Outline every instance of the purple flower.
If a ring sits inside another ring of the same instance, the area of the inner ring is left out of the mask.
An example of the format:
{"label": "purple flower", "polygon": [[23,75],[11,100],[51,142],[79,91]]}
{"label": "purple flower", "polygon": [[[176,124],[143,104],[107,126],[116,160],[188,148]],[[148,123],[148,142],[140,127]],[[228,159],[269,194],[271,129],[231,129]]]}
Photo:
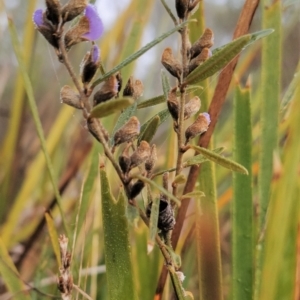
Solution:
{"label": "purple flower", "polygon": [[33,17],[33,21],[37,28],[38,27],[42,27],[40,26],[45,25],[44,20],[43,14],[43,10],[42,9],[38,9],[34,12]]}
{"label": "purple flower", "polygon": [[104,29],[103,23],[97,11],[95,6],[91,4],[88,4],[85,10],[84,14],[87,19],[88,19],[89,23],[89,31],[81,36],[86,39],[93,41],[99,39],[103,33]]}
{"label": "purple flower", "polygon": [[206,112],[202,113],[202,115],[206,118],[208,125],[211,123],[210,115]]}

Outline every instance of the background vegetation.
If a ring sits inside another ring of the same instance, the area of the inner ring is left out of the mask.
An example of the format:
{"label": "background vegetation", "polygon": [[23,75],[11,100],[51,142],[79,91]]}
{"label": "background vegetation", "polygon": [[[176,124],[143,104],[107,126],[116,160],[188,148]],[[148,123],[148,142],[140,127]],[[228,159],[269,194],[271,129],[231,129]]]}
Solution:
{"label": "background vegetation", "polygon": [[[255,13],[249,32],[270,28],[276,29],[274,33],[255,43],[243,51],[233,75],[211,142],[211,148],[224,147],[223,155],[240,163],[248,169],[249,176],[241,175],[210,162],[202,164],[197,186],[207,194],[205,198],[190,200],[176,252],[181,256],[181,270],[186,277],[183,283],[184,288],[192,293],[195,299],[218,299],[210,292],[219,289],[203,271],[212,267],[205,250],[219,251],[208,247],[211,235],[201,230],[219,222],[218,246],[220,250],[222,266],[219,297],[226,299],[300,299],[300,246],[299,215],[300,117],[300,5],[298,0],[262,1]],[[56,201],[57,197],[48,174],[45,160],[24,86],[24,78],[13,49],[13,36],[9,32],[6,13],[16,26],[25,70],[29,75],[53,168],[55,181],[61,196],[61,207],[65,222],[69,229],[69,247],[73,254],[72,267],[74,282],[93,299],[109,299],[105,265],[100,181],[98,167],[104,160],[102,148],[91,138],[82,119],[81,113],[60,103],[59,92],[62,86],[72,83],[66,71],[58,61],[52,49],[35,29],[31,20],[33,11],[42,5],[43,1],[0,1],[0,141],[0,300],[9,299],[8,291],[14,295],[11,299],[41,299],[49,297],[39,292],[59,296],[56,285],[59,263],[56,259],[57,245],[52,243],[57,235],[65,231]],[[132,0],[122,9],[118,9],[118,2],[110,0],[106,8],[115,19],[105,30],[105,35],[99,42],[102,61],[109,70],[146,44],[174,26],[159,0]],[[158,248],[147,254],[148,229],[129,205],[125,210],[129,225],[133,278],[138,299],[153,299],[164,261]],[[192,36],[195,41],[206,27],[213,29],[215,36],[215,48],[228,43],[232,38],[245,1],[203,1],[195,17],[199,20],[198,25],[191,25]],[[122,70],[123,79],[133,74],[144,82],[145,91],[141,101],[162,94],[160,57],[164,47],[171,47],[179,52],[179,38],[174,34]],[[173,167],[176,158],[175,139],[170,118],[159,129],[153,138],[158,150],[157,170]],[[214,75],[204,82],[199,95],[202,101],[202,110],[206,112],[212,99],[221,98],[220,87],[231,76],[223,73]],[[107,161],[106,171],[113,195],[118,198],[119,182],[111,166]],[[165,108],[164,104],[137,110],[139,120],[146,120]],[[88,49],[84,43],[69,53],[77,72],[81,58]],[[112,131],[118,116],[113,115],[104,119],[104,126]],[[173,299],[173,290],[169,281],[164,290],[163,299]],[[215,199],[218,207],[218,219],[214,213]],[[175,13],[174,1],[166,1]],[[14,293],[29,288],[29,293]],[[77,294],[77,299],[86,299],[83,295]]]}

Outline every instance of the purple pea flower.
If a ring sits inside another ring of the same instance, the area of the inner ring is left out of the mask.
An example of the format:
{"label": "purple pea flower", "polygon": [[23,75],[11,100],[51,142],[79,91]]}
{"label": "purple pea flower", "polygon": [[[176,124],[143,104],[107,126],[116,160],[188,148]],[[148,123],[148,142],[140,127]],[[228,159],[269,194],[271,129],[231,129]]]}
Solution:
{"label": "purple pea flower", "polygon": [[85,41],[94,41],[101,37],[103,33],[104,29],[103,23],[96,9],[92,4],[88,4],[84,12],[84,16],[80,19],[77,25],[76,25],[67,32],[65,36],[65,40],[66,48],[69,49],[74,45],[80,42]]}

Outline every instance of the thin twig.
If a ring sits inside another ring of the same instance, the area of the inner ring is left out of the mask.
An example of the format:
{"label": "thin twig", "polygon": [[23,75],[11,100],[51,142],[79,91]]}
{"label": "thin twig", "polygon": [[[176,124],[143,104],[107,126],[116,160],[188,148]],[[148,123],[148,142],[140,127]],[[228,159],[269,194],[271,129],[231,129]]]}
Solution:
{"label": "thin twig", "polygon": [[167,12],[171,18],[174,23],[175,26],[179,25],[178,24],[176,17],[174,16],[171,10],[167,4],[166,4],[165,0],[161,0],[161,2]]}

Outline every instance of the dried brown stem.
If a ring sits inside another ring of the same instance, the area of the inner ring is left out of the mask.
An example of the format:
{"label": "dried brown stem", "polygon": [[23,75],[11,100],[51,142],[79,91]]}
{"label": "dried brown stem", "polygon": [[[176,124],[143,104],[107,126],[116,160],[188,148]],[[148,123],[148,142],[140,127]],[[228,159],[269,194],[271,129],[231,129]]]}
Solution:
{"label": "dried brown stem", "polygon": [[[210,139],[214,130],[224,102],[226,98],[226,96],[239,56],[238,56],[224,68],[220,74],[213,98],[209,108],[209,112],[212,121],[207,132],[198,140],[198,145],[202,147],[207,147],[210,141]],[[247,33],[251,24],[255,12],[259,4],[259,0],[246,0],[240,15],[234,32],[233,39],[235,39]],[[185,217],[190,201],[190,199],[185,199],[178,211],[175,225],[172,236],[172,242],[173,248],[176,248],[183,225]],[[183,194],[193,191],[200,171],[200,167],[195,165],[191,167]],[[167,276],[167,272],[165,268],[163,268],[158,283],[156,293],[156,298],[157,300],[161,299]]]}

